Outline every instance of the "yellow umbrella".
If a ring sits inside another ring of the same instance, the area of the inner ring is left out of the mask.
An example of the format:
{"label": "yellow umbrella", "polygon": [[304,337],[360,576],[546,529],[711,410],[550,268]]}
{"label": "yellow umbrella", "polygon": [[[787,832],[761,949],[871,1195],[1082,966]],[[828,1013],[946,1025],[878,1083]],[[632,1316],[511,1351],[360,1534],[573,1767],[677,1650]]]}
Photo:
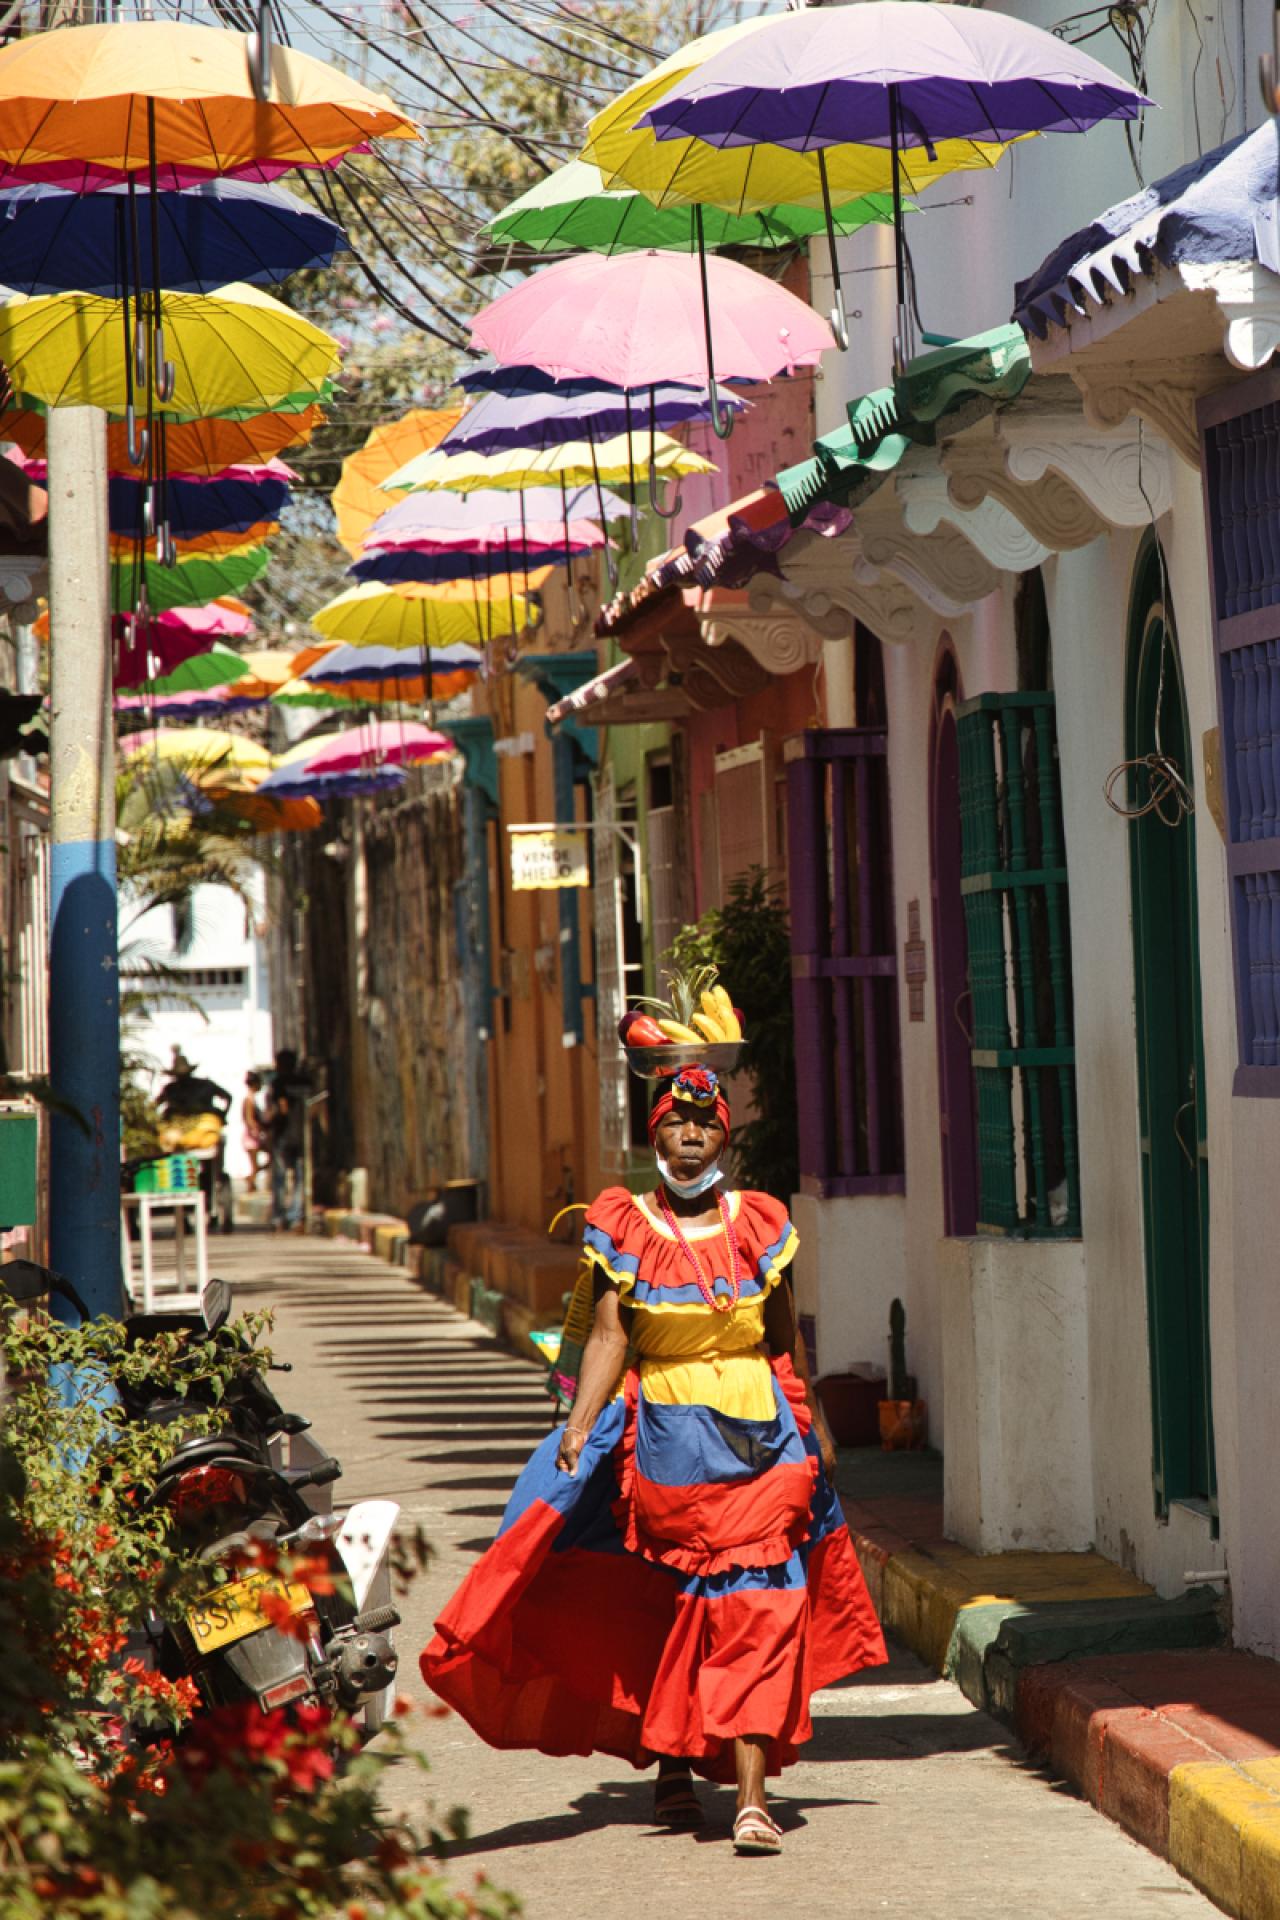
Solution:
{"label": "yellow umbrella", "polygon": [[462,417],[463,407],[440,409],[414,409],[400,419],[374,429],[362,447],[343,462],[340,479],[331,496],[337,520],[338,539],[353,557],[358,557],[364,535],[374,520],[388,508],[380,483],[414,456],[432,449]]}
{"label": "yellow umbrella", "polygon": [[267,98],[258,98],[249,41],[241,34],[188,23],[155,21],[69,26],[19,39],[0,49],[0,162],[30,167],[69,161],[109,170],[145,171],[153,153],[156,161],[221,173],[262,160],[294,165],[334,160],[373,137],[417,138],[411,122],[386,96],[371,92],[338,69],[307,54],[278,46],[270,48]]}
{"label": "yellow umbrella", "polygon": [[198,786],[233,788],[255,774],[261,779],[271,768],[271,756],[265,747],[243,735],[218,729],[195,727],[173,728],[160,727],[123,736],[118,744],[125,761],[141,757],[181,764]]}
{"label": "yellow umbrella", "polygon": [[[777,15],[766,14],[707,34],[682,47],[611,102],[591,120],[581,158],[600,168],[606,188],[633,187],[659,206],[705,204],[741,215],[781,204],[822,207],[825,191],[836,204],[893,186],[893,155],[888,147],[841,145],[807,153],[771,145],[715,148],[693,138],[659,140],[653,131],[635,124],[671,88],[727,46],[772,24]],[[922,147],[900,150],[900,175],[902,188],[913,193],[959,169],[995,166],[1010,145],[966,140],[938,141],[931,153]]]}
{"label": "yellow umbrella", "polygon": [[[519,448],[493,455],[432,451],[412,459],[383,483],[384,491],[515,489],[556,483],[567,489],[595,485],[612,487],[637,485],[636,475],[649,472],[651,440],[647,432],[630,435],[623,434],[598,444],[580,440],[538,452]],[[652,465],[657,474],[672,476],[712,473],[716,465],[664,434],[654,435]]]}
{"label": "yellow umbrella", "polygon": [[355,645],[376,644],[396,648],[434,648],[460,642],[482,643],[507,636],[532,623],[536,612],[533,604],[519,596],[463,602],[395,589],[378,582],[367,582],[343,593],[311,615],[311,624],[326,635]]}
{"label": "yellow umbrella", "polygon": [[[256,287],[234,283],[210,295],[162,293],[165,352],[176,368],[173,396],[156,404],[165,412],[205,415],[246,404],[262,409],[304,387],[316,387],[337,368],[338,346],[328,334]],[[52,296],[14,297],[0,308],[0,360],[7,366],[15,389],[49,405],[89,405],[122,412],[128,403],[123,326],[120,301],[76,292]]]}

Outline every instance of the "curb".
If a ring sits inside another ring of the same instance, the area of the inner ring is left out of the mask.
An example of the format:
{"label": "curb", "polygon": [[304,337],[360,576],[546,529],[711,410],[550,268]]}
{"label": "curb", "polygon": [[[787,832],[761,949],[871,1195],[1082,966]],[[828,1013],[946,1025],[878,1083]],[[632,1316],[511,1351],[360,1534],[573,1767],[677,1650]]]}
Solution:
{"label": "curb", "polygon": [[1168,1602],[1096,1553],[973,1555],[939,1536],[915,1543],[891,1525],[893,1502],[879,1500],[866,1507],[845,1501],[855,1546],[882,1622],[930,1666],[955,1682],[974,1704],[1011,1726],[1028,1750],[1142,1844],[1162,1856],[1228,1913],[1242,1920],[1280,1920],[1280,1664],[1225,1648],[1221,1606],[1209,1587]]}

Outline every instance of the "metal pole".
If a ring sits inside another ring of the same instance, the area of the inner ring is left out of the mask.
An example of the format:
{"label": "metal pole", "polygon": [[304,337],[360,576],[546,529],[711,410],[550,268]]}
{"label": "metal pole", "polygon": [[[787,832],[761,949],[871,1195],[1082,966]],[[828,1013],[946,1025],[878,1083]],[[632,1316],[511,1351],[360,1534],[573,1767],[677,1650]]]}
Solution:
{"label": "metal pole", "polygon": [[49,1020],[49,1076],[56,1095],[84,1118],[88,1132],[66,1114],[55,1112],[50,1125],[50,1257],[52,1266],[70,1278],[95,1316],[119,1314],[122,1303],[120,1220],[119,1021],[114,771],[112,734],[107,501],[106,415],[94,408],[50,408],[47,418],[50,615],[50,693],[51,853]]}

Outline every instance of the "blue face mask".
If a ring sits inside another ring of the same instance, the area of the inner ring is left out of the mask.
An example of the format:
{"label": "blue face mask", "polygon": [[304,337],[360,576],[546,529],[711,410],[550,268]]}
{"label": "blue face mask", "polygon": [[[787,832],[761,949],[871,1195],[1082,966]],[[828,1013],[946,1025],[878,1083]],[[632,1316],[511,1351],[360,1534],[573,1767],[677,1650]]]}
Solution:
{"label": "blue face mask", "polygon": [[655,1159],[662,1179],[671,1191],[681,1198],[694,1199],[707,1192],[722,1179],[722,1170],[718,1158],[693,1182],[682,1182],[673,1175],[666,1160],[658,1153]]}

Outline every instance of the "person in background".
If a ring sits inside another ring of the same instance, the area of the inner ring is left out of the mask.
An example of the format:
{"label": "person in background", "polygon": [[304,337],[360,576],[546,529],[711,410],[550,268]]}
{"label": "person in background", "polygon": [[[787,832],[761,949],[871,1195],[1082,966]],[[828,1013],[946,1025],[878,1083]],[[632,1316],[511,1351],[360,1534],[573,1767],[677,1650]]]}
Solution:
{"label": "person in background", "polygon": [[232,1105],[232,1095],[219,1084],[198,1073],[179,1047],[174,1047],[169,1078],[155,1099],[163,1121],[159,1142],[166,1152],[189,1152],[199,1159],[200,1182],[211,1224],[217,1219],[215,1201],[223,1164],[223,1136],[226,1117]]}
{"label": "person in background", "polygon": [[296,1051],[282,1048],[275,1056],[275,1070],[268,1092],[266,1115],[271,1157],[272,1231],[304,1231],[304,1161],[306,1096],[311,1081],[299,1067]]}
{"label": "person in background", "polygon": [[263,1086],[263,1076],[251,1070],[245,1077],[245,1090],[241,1105],[241,1118],[244,1148],[249,1162],[249,1175],[245,1191],[256,1192],[259,1171],[270,1168],[271,1160],[269,1138],[265,1130],[265,1120],[260,1103]]}

